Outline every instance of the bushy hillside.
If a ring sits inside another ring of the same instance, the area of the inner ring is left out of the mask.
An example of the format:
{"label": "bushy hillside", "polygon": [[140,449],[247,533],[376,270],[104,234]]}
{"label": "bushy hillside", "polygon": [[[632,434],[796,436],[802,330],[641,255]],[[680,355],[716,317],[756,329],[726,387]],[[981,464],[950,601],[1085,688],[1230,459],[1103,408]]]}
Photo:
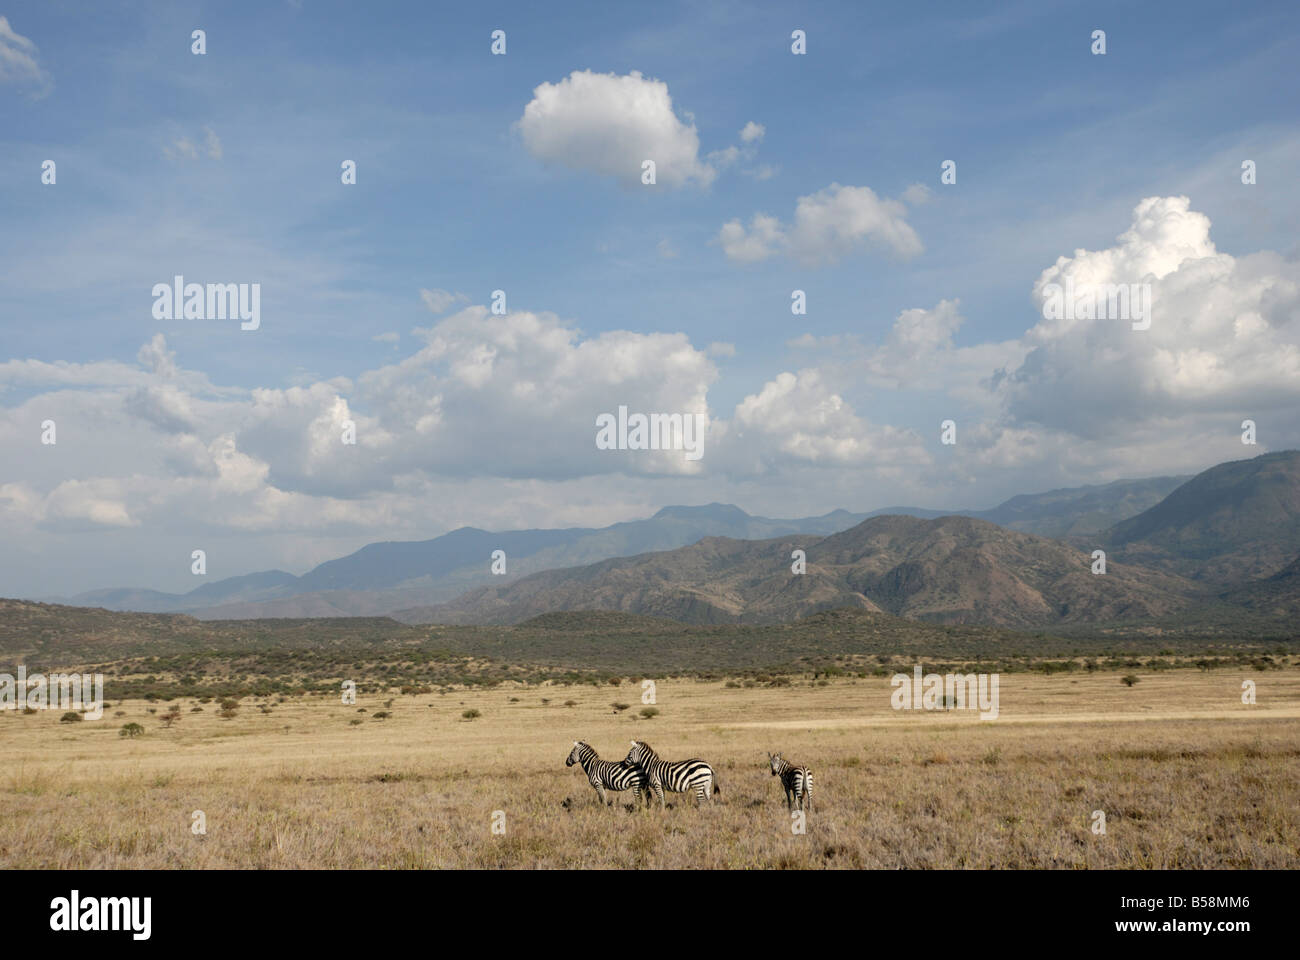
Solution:
{"label": "bushy hillside", "polygon": [[1284,451],[1218,465],[1190,479],[1153,508],[1114,526],[1105,537],[1117,559],[1156,567],[1188,577],[1226,586],[1272,576],[1292,561],[1300,550],[1300,451]]}

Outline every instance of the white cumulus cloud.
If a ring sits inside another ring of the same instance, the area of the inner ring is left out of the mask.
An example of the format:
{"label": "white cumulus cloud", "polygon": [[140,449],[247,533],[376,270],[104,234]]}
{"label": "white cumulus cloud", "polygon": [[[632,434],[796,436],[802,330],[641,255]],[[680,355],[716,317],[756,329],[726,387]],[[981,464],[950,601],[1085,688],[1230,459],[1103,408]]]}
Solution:
{"label": "white cumulus cloud", "polygon": [[875,248],[903,258],[918,255],[924,247],[915,231],[906,219],[906,206],[902,201],[879,197],[870,187],[831,184],[828,188],[798,199],[792,223],[787,225],[766,214],[754,214],[747,229],[738,218],[721,227],[717,240],[730,260],[741,263],[759,262],[781,253],[807,266],[832,264],[856,250]]}
{"label": "white cumulus cloud", "polygon": [[1130,426],[1158,419],[1177,429],[1203,433],[1212,418],[1225,432],[1249,415],[1273,416],[1271,437],[1295,443],[1300,402],[1300,263],[1266,251],[1237,258],[1218,251],[1210,237],[1210,218],[1191,209],[1187,196],[1146,198],[1135,207],[1131,225],[1110,248],[1097,251],[1078,250],[1043,271],[1034,287],[1034,301],[1041,309],[1048,285],[1069,279],[1076,285],[1151,284],[1151,326],[1137,331],[1124,319],[1042,319],[1024,334],[1025,359],[1000,383],[1015,420],[1050,425],[1098,442],[1113,441],[1130,432]]}
{"label": "white cumulus cloud", "polygon": [[600,74],[585,70],[575,71],[557,83],[544,82],[537,87],[518,124],[525,146],[537,159],[614,178],[627,185],[640,185],[644,160],[655,161],[657,183],[675,188],[690,184],[709,185],[717,175],[715,169],[699,157],[699,138],[695,125],[677,117],[666,82],[645,77],[636,70],[626,75]]}

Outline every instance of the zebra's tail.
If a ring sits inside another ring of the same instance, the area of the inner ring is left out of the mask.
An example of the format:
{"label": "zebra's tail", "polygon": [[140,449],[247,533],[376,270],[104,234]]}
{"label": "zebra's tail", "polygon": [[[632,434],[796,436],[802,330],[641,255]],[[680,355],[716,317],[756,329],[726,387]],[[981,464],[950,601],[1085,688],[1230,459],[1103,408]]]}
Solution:
{"label": "zebra's tail", "polygon": [[712,790],[714,794],[719,794],[720,796],[721,791],[720,786],[715,775],[712,782]]}

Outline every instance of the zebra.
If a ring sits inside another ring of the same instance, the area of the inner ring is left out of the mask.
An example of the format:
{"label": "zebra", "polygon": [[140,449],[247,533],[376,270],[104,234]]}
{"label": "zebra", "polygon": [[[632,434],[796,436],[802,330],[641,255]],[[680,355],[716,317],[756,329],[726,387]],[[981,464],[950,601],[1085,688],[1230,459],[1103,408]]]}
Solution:
{"label": "zebra", "polygon": [[632,745],[624,763],[634,764],[648,776],[650,786],[659,798],[662,809],[666,806],[664,792],[684,793],[694,790],[698,805],[707,800],[712,801],[713,792],[721,792],[712,769],[709,764],[699,759],[668,761],[660,759],[651,746],[643,741],[631,740]]}
{"label": "zebra", "polygon": [[780,753],[768,755],[772,776],[779,776],[786,795],[787,808],[791,810],[796,803],[800,810],[805,809],[805,801],[811,810],[813,777],[809,768],[793,764],[782,758]]}
{"label": "zebra", "polygon": [[584,741],[575,741],[566,761],[566,767],[580,762],[601,802],[610,807],[614,801],[607,798],[606,790],[619,792],[630,788],[634,790],[635,799],[640,800],[643,796],[647,807],[651,798],[647,775],[636,767],[625,762],[613,762],[600,760],[596,750]]}

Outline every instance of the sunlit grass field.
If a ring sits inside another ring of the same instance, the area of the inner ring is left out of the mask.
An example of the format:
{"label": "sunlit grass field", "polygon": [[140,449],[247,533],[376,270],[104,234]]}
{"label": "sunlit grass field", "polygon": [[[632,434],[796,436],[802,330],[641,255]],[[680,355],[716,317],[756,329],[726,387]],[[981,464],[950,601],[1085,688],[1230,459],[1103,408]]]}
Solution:
{"label": "sunlit grass field", "polygon": [[[60,722],[61,711],[0,712],[0,867],[7,868],[1207,868],[1300,867],[1300,670],[1275,671],[1177,670],[1146,673],[1130,688],[1115,673],[1001,676],[999,718],[981,721],[973,711],[894,711],[887,677],[747,688],[686,679],[657,681],[654,718],[642,718],[641,686],[506,685],[486,691],[364,697],[347,706],[337,697],[242,699],[234,717],[221,719],[219,703],[177,699],[181,717],[166,729],[164,703],[114,702],[99,721]],[[563,766],[574,739],[586,739],[607,759],[622,759],[633,737],[648,740],[665,759],[700,757],[714,765],[721,792],[709,809],[670,794],[670,809],[628,810],[629,792],[602,808],[579,767]],[[814,771],[814,805],[800,834],[766,765],[766,751],[779,751]],[[1242,680],[1257,684],[1257,704],[1241,703]],[[145,728],[134,740],[118,734],[128,721]],[[195,833],[195,811],[201,811],[206,833]]]}

